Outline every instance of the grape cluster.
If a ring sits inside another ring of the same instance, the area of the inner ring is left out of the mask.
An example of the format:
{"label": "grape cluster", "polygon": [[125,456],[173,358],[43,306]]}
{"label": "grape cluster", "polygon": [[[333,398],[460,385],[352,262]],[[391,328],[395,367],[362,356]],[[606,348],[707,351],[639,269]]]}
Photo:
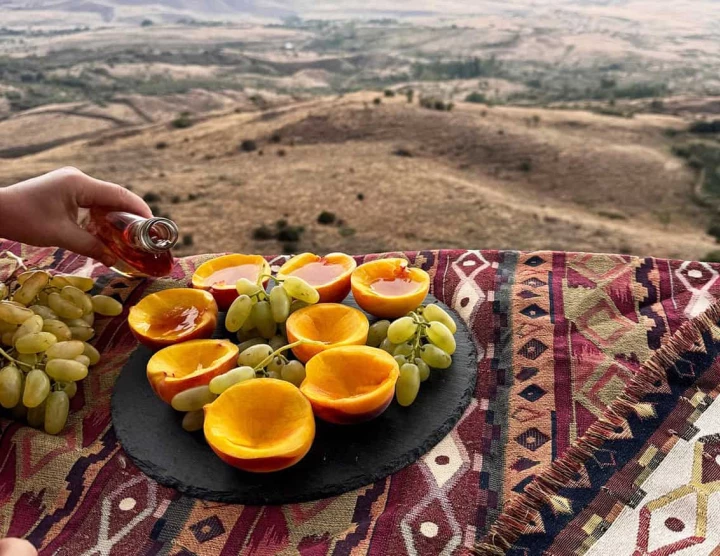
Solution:
{"label": "grape cluster", "polygon": [[0,362],[4,365],[0,370],[0,406],[11,410],[15,419],[25,418],[32,427],[43,427],[48,434],[57,434],[64,428],[69,412],[69,400],[77,393],[77,382],[87,376],[89,367],[98,363],[101,354],[88,342],[95,334],[93,327],[96,315],[116,316],[122,313],[122,305],[113,298],[102,295],[91,296],[88,292],[95,286],[92,278],[69,275],[54,275],[42,270],[29,270],[19,274],[8,284],[0,282]]}
{"label": "grape cluster", "polygon": [[239,280],[236,285],[239,296],[231,305],[226,315],[225,326],[228,331],[237,334],[239,345],[238,366],[212,379],[209,385],[192,388],[176,395],[170,404],[177,410],[187,412],[182,421],[183,428],[190,432],[202,429],[204,419],[202,407],[233,385],[258,377],[281,379],[299,386],[305,378],[305,367],[301,362],[287,357],[284,353],[301,343],[287,344],[285,321],[296,310],[319,301],[319,293],[305,281],[297,277],[289,276],[282,280],[269,276],[276,283],[269,293],[260,285],[244,278]]}
{"label": "grape cluster", "polygon": [[456,348],[455,334],[457,327],[450,315],[435,303],[419,307],[405,316],[393,321],[381,320],[371,324],[367,344],[373,347],[378,347],[394,356],[400,368],[400,373],[396,386],[396,399],[401,406],[409,406],[414,402],[419,392],[420,384],[429,378],[431,369],[447,369],[452,363],[452,356]]}

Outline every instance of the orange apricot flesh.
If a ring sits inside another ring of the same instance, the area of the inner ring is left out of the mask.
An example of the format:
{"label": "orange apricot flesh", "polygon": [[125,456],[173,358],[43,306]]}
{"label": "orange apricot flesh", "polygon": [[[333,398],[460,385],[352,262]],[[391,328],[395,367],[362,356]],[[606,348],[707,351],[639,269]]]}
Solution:
{"label": "orange apricot flesh", "polygon": [[232,386],[211,403],[205,406],[204,435],[212,450],[226,463],[242,470],[253,472],[273,472],[292,466],[303,458],[311,447],[315,434],[315,424],[311,404],[294,385],[284,381],[267,378],[259,378],[245,381]]}
{"label": "orange apricot flesh", "polygon": [[217,323],[218,307],[212,295],[205,291],[186,288],[175,288],[161,291],[147,296],[129,310],[128,323],[132,332],[139,342],[154,349],[194,339],[211,337]]}
{"label": "orange apricot flesh", "polygon": [[379,416],[391,403],[399,373],[398,365],[394,358],[385,351],[367,346],[344,346],[323,351],[311,359],[306,366],[306,377],[300,388],[302,392],[310,401],[316,416],[328,422],[339,424],[348,424],[366,421]]}
{"label": "orange apricot flesh", "polygon": [[224,340],[194,340],[164,348],[153,355],[150,359],[147,366],[147,377],[152,388],[159,398],[170,404],[174,396],[181,392],[191,388],[208,385],[213,378],[222,374],[235,367],[238,354],[238,347],[230,341]]}
{"label": "orange apricot flesh", "polygon": [[326,344],[302,344],[294,347],[292,351],[300,361],[307,362],[315,355],[323,351],[334,347],[348,345],[365,345],[369,329],[369,322],[365,314],[355,308],[340,304],[328,303],[323,303],[306,307],[291,314],[286,323],[286,330],[289,343],[293,343],[299,340],[310,340],[316,342],[326,342]]}
{"label": "orange apricot flesh", "polygon": [[193,288],[209,291],[215,298],[221,311],[226,310],[238,296],[235,284],[241,278],[245,278],[255,283],[260,283],[267,280],[260,277],[270,274],[270,267],[266,260],[259,255],[231,254],[210,259],[198,267],[192,277],[192,284]]}
{"label": "orange apricot flesh", "polygon": [[429,275],[423,269],[408,267],[406,260],[399,258],[389,258],[368,262],[358,266],[351,276],[351,286],[354,297],[360,307],[372,315],[382,318],[398,318],[417,308],[424,300],[428,294],[430,283]]}
{"label": "orange apricot flesh", "polygon": [[322,257],[309,253],[303,253],[288,260],[278,271],[278,278],[283,278],[292,275],[303,279],[312,287],[317,290],[320,296],[320,303],[338,303],[347,297],[351,289],[350,278],[357,265],[352,257],[343,253],[332,253]]}

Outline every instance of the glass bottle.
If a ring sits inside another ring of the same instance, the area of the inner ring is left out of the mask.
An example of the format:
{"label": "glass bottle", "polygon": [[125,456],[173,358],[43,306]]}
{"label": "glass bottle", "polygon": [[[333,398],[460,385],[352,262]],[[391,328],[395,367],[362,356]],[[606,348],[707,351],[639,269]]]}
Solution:
{"label": "glass bottle", "polygon": [[171,251],[178,239],[178,227],[173,221],[160,217],[144,218],[130,213],[91,209],[85,228],[91,233],[100,239],[118,259],[112,270],[126,276],[147,276],[158,277],[170,275],[173,265],[173,257]]}

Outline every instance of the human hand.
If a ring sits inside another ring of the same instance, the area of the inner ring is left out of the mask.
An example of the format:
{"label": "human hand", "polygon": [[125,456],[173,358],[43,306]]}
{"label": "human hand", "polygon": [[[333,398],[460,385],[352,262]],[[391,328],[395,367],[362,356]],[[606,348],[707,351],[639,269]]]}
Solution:
{"label": "human hand", "polygon": [[5,538],[0,540],[0,556],[37,556],[38,552],[32,544],[26,540],[14,538]]}
{"label": "human hand", "polygon": [[97,260],[108,266],[113,266],[116,258],[97,238],[78,225],[78,215],[81,208],[103,207],[113,210],[129,212],[148,218],[152,216],[150,208],[139,196],[118,185],[93,178],[74,168],[67,167],[5,188],[0,188],[0,236],[9,239],[36,246],[57,246]]}

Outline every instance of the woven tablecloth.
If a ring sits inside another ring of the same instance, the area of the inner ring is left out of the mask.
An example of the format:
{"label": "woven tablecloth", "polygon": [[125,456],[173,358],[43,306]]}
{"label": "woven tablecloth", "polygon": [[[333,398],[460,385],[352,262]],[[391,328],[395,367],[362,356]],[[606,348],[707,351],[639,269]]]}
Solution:
{"label": "woven tablecloth", "polygon": [[[126,323],[126,315],[97,321],[95,345],[103,354],[102,362],[90,372],[72,402],[68,428],[57,438],[4,418],[0,423],[0,535],[27,537],[44,554],[170,554],[174,555],[287,554],[323,555],[328,554],[453,554],[471,550],[505,550],[511,543],[516,554],[540,554],[575,518],[609,525],[584,535],[595,542],[613,521],[604,506],[588,516],[578,516],[611,478],[594,480],[594,468],[617,471],[621,452],[595,451],[574,478],[577,486],[593,493],[582,500],[566,493],[551,500],[523,492],[535,477],[554,476],[552,467],[603,414],[662,345],[670,344],[675,362],[685,349],[706,353],[698,335],[720,330],[706,319],[688,323],[697,334],[679,345],[680,327],[710,308],[720,291],[717,265],[625,256],[551,252],[455,251],[394,252],[431,273],[432,293],[455,310],[469,326],[478,349],[478,382],[474,399],[454,430],[416,463],[387,479],[335,498],[294,505],[257,507],[222,504],[188,498],[147,478],[126,457],[116,439],[110,418],[110,395],[117,376],[136,344]],[[150,291],[187,284],[194,268],[210,255],[179,259],[170,278],[153,281],[129,280],[108,273],[105,268],[73,254],[49,248],[40,250],[5,241],[0,247],[23,257],[28,264],[98,277],[98,289],[123,301],[127,309]],[[645,408],[647,431],[634,433],[628,420],[616,424],[602,441],[633,438],[647,441],[662,416],[654,407]],[[691,530],[669,519],[666,529]],[[659,448],[645,456],[646,463],[667,450]],[[281,264],[286,257],[268,258],[272,266]],[[0,277],[10,268],[0,262]],[[358,263],[381,256],[358,257]],[[573,542],[590,542],[575,534]],[[556,548],[552,554],[575,553]],[[506,504],[513,496],[519,505]],[[485,536],[492,523],[497,527]]]}

